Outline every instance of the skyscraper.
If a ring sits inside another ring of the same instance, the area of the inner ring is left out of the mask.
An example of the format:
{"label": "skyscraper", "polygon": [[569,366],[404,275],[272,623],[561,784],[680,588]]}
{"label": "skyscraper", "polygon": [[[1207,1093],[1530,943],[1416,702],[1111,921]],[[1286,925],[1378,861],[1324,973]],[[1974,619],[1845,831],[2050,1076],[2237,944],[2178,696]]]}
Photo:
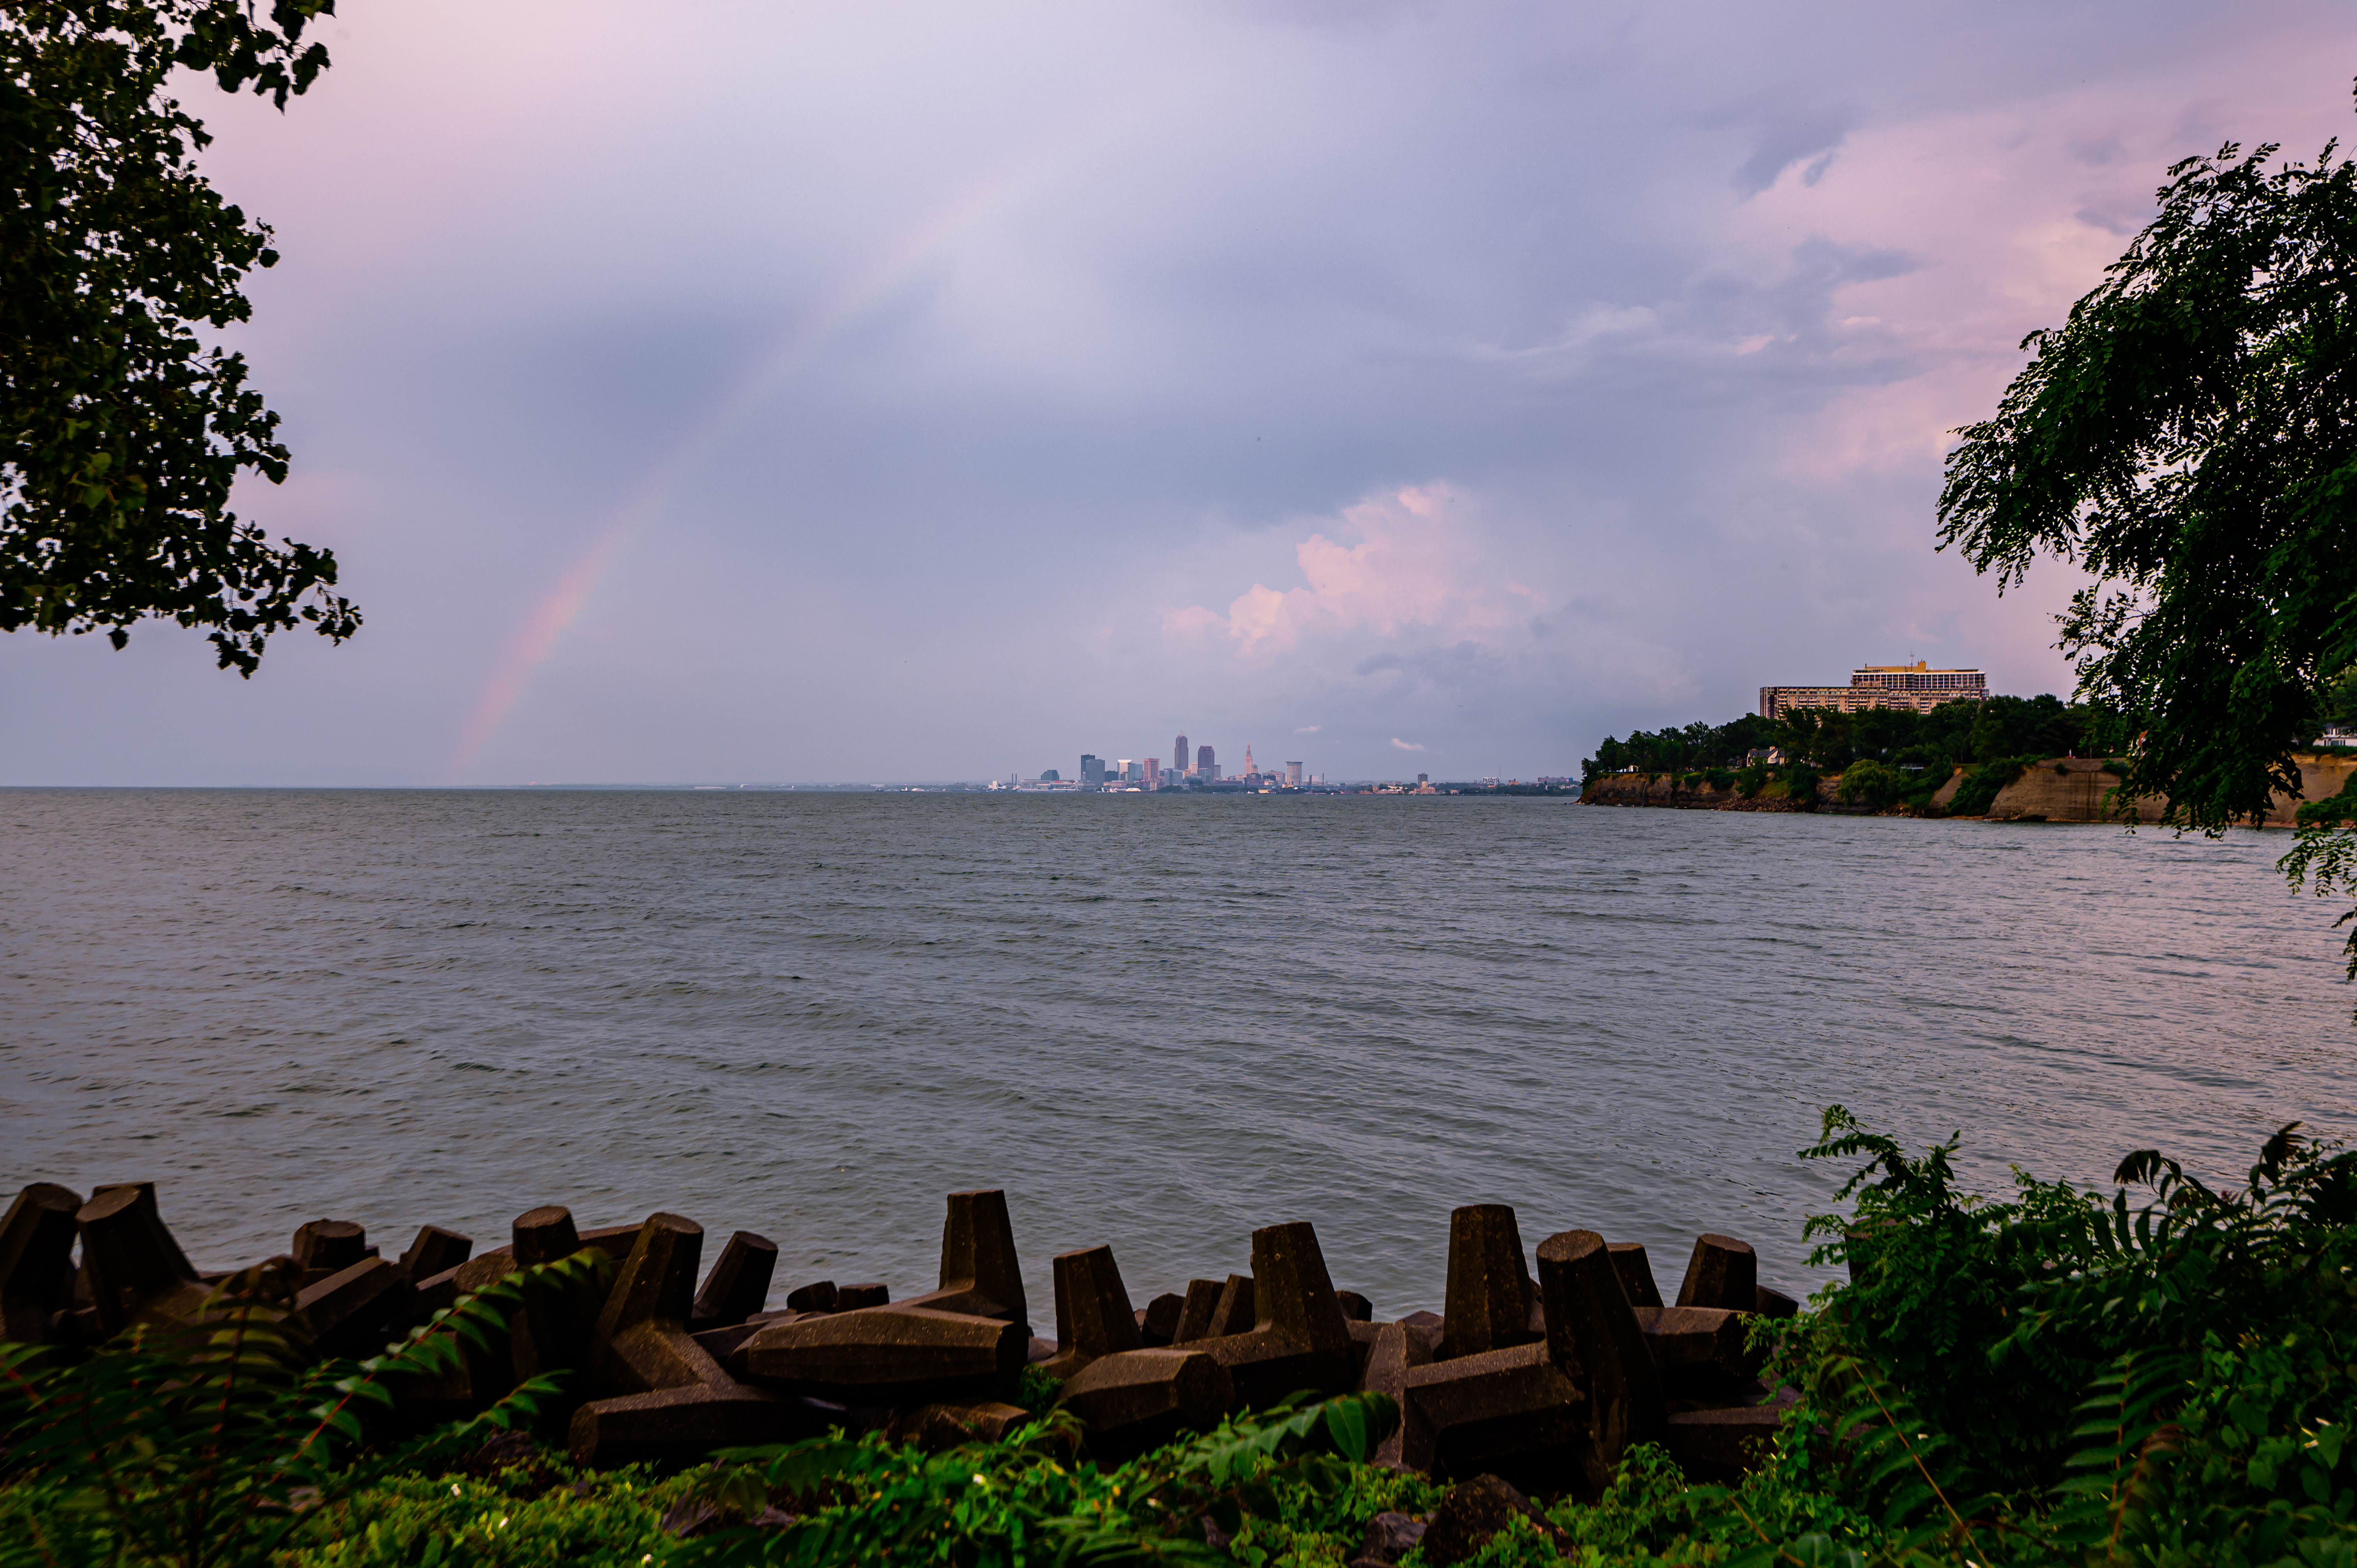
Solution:
{"label": "skyscraper", "polygon": [[1288,788],[1297,789],[1302,787],[1304,764],[1300,761],[1288,761],[1285,763],[1286,774],[1286,781]]}
{"label": "skyscraper", "polygon": [[1189,761],[1188,736],[1182,732],[1176,736],[1172,767],[1173,772],[1184,776],[1192,772]]}
{"label": "skyscraper", "polygon": [[1159,757],[1149,757],[1144,759],[1144,783],[1149,790],[1160,789],[1161,781],[1161,771]]}
{"label": "skyscraper", "polygon": [[1255,777],[1257,771],[1251,746],[1248,742],[1244,758],[1243,777],[1250,779]]}
{"label": "skyscraper", "polygon": [[1194,772],[1196,776],[1208,781],[1216,779],[1218,775],[1214,747],[1208,743],[1197,747]]}

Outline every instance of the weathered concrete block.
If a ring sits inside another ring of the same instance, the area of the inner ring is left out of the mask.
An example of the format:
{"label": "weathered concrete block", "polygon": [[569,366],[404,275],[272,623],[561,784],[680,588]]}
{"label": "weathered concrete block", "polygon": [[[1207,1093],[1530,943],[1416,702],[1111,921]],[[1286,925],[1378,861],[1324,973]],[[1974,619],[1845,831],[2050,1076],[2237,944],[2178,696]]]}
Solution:
{"label": "weathered concrete block", "polygon": [[942,1238],[940,1282],[937,1290],[909,1299],[902,1305],[1006,1319],[1028,1328],[1028,1308],[1004,1191],[990,1189],[949,1194]]}
{"label": "weathered concrete block", "polygon": [[748,1379],[788,1391],[858,1405],[904,1405],[1001,1398],[1012,1391],[1024,1362],[1028,1337],[1016,1322],[903,1305],[841,1312],[769,1325],[750,1337],[730,1361]]}
{"label": "weathered concrete block", "polygon": [[1614,1467],[1631,1444],[1661,1440],[1667,1413],[1661,1380],[1634,1309],[1626,1297],[1623,1267],[1599,1234],[1576,1230],[1549,1237],[1538,1248],[1539,1284],[1545,1300],[1549,1348],[1556,1362],[1571,1373],[1588,1396],[1590,1436],[1598,1465]]}
{"label": "weathered concrete block", "polygon": [[582,1405],[571,1418],[568,1446],[575,1464],[603,1468],[636,1462],[681,1463],[698,1458],[716,1448],[783,1443],[817,1435],[833,1423],[830,1412],[803,1401],[773,1397],[760,1391],[738,1388],[731,1391],[694,1385],[598,1400]]}
{"label": "weathered concrete block", "polygon": [[432,1375],[393,1374],[385,1378],[386,1385],[396,1400],[396,1417],[408,1431],[419,1432],[479,1412],[515,1386],[511,1347],[506,1333],[489,1333],[483,1345],[446,1328],[438,1332],[457,1349],[457,1361],[446,1370]]}
{"label": "weathered concrete block", "polygon": [[337,1273],[375,1254],[376,1250],[368,1245],[363,1227],[354,1221],[325,1219],[306,1222],[295,1231],[289,1253],[303,1267],[307,1282]]}
{"label": "weathered concrete block", "polygon": [[1118,1463],[1168,1441],[1184,1430],[1203,1430],[1216,1423],[1234,1402],[1234,1389],[1228,1369],[1199,1347],[1129,1349],[1095,1359],[1067,1380],[1058,1402],[1088,1425],[1090,1451],[1103,1463]]}
{"label": "weathered concrete block", "polygon": [[[1401,1322],[1374,1326],[1375,1333],[1360,1370],[1359,1390],[1387,1394],[1405,1411],[1405,1377],[1410,1369],[1430,1364],[1430,1347],[1425,1337],[1414,1334]],[[1406,1425],[1404,1419],[1378,1446],[1372,1462],[1393,1467],[1402,1466]]]}
{"label": "weathered concrete block", "polygon": [[1371,1323],[1373,1317],[1372,1305],[1369,1298],[1355,1291],[1339,1291],[1337,1294],[1338,1303],[1347,1320],[1362,1323]]}
{"label": "weathered concrete block", "polygon": [[742,1322],[765,1305],[774,1274],[778,1255],[777,1244],[755,1233],[740,1230],[733,1233],[694,1300],[689,1316],[689,1327],[698,1330]]}
{"label": "weathered concrete block", "polygon": [[820,1281],[794,1289],[786,1297],[786,1309],[797,1312],[824,1312],[835,1310],[837,1304],[837,1288],[833,1281]]}
{"label": "weathered concrete block", "polygon": [[1184,1344],[1209,1337],[1212,1321],[1224,1289],[1224,1282],[1201,1279],[1189,1280],[1183,1297],[1179,1322],[1173,1334],[1172,1344]]}
{"label": "weathered concrete block", "polygon": [[589,1370],[592,1386],[598,1394],[610,1396],[694,1386],[726,1389],[735,1382],[705,1348],[690,1337],[685,1327],[700,1259],[703,1228],[678,1215],[658,1212],[643,1222],[637,1240],[617,1274],[596,1323]]}
{"label": "weathered concrete block", "polygon": [[1419,1310],[1398,1320],[1410,1335],[1423,1341],[1426,1352],[1425,1360],[1437,1358],[1445,1329],[1445,1320],[1440,1315],[1426,1310]]}
{"label": "weathered concrete block", "polygon": [[1621,1242],[1609,1244],[1611,1260],[1620,1274],[1624,1291],[1631,1306],[1658,1308],[1666,1305],[1654,1280],[1646,1250],[1641,1243]]}
{"label": "weathered concrete block", "polygon": [[1680,1412],[1669,1417],[1663,1444],[1691,1480],[1712,1484],[1732,1484],[1755,1466],[1771,1451],[1782,1423],[1798,1399],[1789,1389],[1764,1403]]}
{"label": "weathered concrete block", "polygon": [[860,1283],[842,1285],[836,1289],[834,1311],[846,1312],[886,1305],[890,1300],[888,1285],[880,1283]]}
{"label": "weathered concrete block", "polygon": [[1022,1407],[1000,1402],[985,1402],[977,1403],[931,1403],[895,1412],[884,1429],[888,1441],[913,1445],[927,1453],[940,1453],[974,1443],[995,1443],[1031,1418]]}
{"label": "weathered concrete block", "polygon": [[1519,1489],[1495,1475],[1480,1475],[1459,1483],[1441,1500],[1418,1540],[1426,1559],[1437,1568],[1448,1568],[1476,1556],[1513,1518],[1523,1518],[1548,1538],[1559,1533]]}
{"label": "weathered concrete block", "polygon": [[1724,1235],[1705,1233],[1698,1238],[1675,1305],[1681,1307],[1704,1307],[1749,1312],[1757,1308],[1757,1255],[1749,1244]]}
{"label": "weathered concrete block", "polygon": [[[472,1255],[453,1268],[449,1287],[454,1294],[468,1294],[487,1287],[526,1266],[544,1263],[572,1255],[583,1243],[569,1209],[557,1206],[544,1206],[524,1212],[512,1222],[510,1243]],[[436,1275],[419,1282],[421,1290],[441,1283]]]}
{"label": "weathered concrete block", "polygon": [[1732,1397],[1760,1371],[1760,1359],[1745,1348],[1753,1315],[1714,1308],[1674,1307],[1634,1311],[1662,1380],[1664,1396],[1674,1402],[1683,1400],[1715,1402]]}
{"label": "weathered concrete block", "polygon": [[1359,1555],[1351,1560],[1353,1564],[1373,1564],[1387,1568],[1417,1546],[1428,1529],[1427,1524],[1401,1512],[1388,1511],[1374,1515],[1368,1522]]}
{"label": "weathered concrete block", "polygon": [[[593,1334],[603,1299],[593,1283],[586,1278],[563,1285],[537,1283],[525,1289],[522,1308],[510,1318],[509,1336],[512,1370],[517,1380],[560,1369],[587,1369],[591,1359]],[[508,1257],[488,1254],[460,1266],[458,1281],[468,1289],[469,1272],[481,1271],[480,1284],[488,1284],[522,1267],[533,1267],[564,1260],[592,1245],[602,1251],[614,1246],[610,1228],[595,1242],[577,1230],[570,1211],[561,1206],[544,1206],[526,1211],[513,1221]]]}
{"label": "weathered concrete block", "polygon": [[713,1359],[726,1369],[738,1348],[762,1327],[775,1322],[791,1322],[809,1315],[787,1310],[753,1314],[742,1323],[691,1332],[691,1336]]}
{"label": "weathered concrete block", "polygon": [[1102,1245],[1057,1255],[1052,1261],[1057,1324],[1056,1352],[1039,1365],[1051,1376],[1064,1380],[1095,1359],[1142,1347],[1137,1323],[1110,1247]]}
{"label": "weathered concrete block", "polygon": [[1775,1288],[1762,1284],[1757,1287],[1754,1310],[1762,1317],[1773,1319],[1790,1318],[1798,1315],[1802,1305],[1797,1299]]}
{"label": "weathered concrete block", "polygon": [[1505,1204],[1463,1206],[1452,1211],[1444,1333],[1438,1358],[1448,1359],[1533,1341],[1530,1321],[1535,1294],[1529,1278],[1513,1209]]}
{"label": "weathered concrete block", "polygon": [[1173,1343],[1178,1331],[1186,1298],[1178,1293],[1165,1293],[1155,1297],[1140,1313],[1141,1337],[1145,1348],[1157,1348]]}
{"label": "weathered concrete block", "polygon": [[201,1308],[210,1293],[159,1216],[152,1182],[104,1185],[77,1211],[76,1220],[100,1334],[110,1337],[135,1322],[167,1324],[188,1320]]}
{"label": "weathered concrete block", "polygon": [[1206,1337],[1220,1337],[1249,1332],[1257,1322],[1254,1280],[1248,1274],[1231,1274],[1225,1282],[1211,1317]]}
{"label": "weathered concrete block", "polygon": [[529,1209],[511,1223],[511,1251],[517,1266],[532,1266],[554,1262],[573,1255],[583,1244],[572,1213],[565,1207],[550,1205]]}
{"label": "weathered concrete block", "polygon": [[0,1223],[0,1339],[33,1345],[49,1340],[52,1314],[70,1304],[73,1277],[72,1251],[77,1232],[75,1216],[85,1201],[72,1190],[54,1184],[34,1183],[21,1189]]}
{"label": "weathered concrete block", "polygon": [[1445,1477],[1461,1479],[1490,1471],[1541,1491],[1594,1488],[1599,1479],[1589,1459],[1589,1419],[1583,1392],[1542,1343],[1514,1346],[1408,1369],[1404,1380],[1402,1462]]}
{"label": "weathered concrete block", "polygon": [[1351,1337],[1311,1225],[1303,1221],[1258,1229],[1253,1233],[1252,1283],[1255,1305],[1255,1324],[1250,1330],[1188,1343],[1216,1358],[1229,1370],[1237,1400],[1247,1408],[1265,1408],[1288,1393],[1308,1389],[1329,1394],[1347,1391],[1357,1379]]}
{"label": "weathered concrete block", "polygon": [[417,1294],[397,1263],[377,1257],[364,1256],[343,1270],[304,1286],[296,1296],[296,1308],[319,1349],[326,1355],[359,1359],[378,1353],[414,1311]]}
{"label": "weathered concrete block", "polygon": [[462,1234],[428,1224],[420,1229],[409,1248],[402,1253],[398,1264],[412,1283],[420,1284],[467,1262],[472,1251],[471,1239]]}

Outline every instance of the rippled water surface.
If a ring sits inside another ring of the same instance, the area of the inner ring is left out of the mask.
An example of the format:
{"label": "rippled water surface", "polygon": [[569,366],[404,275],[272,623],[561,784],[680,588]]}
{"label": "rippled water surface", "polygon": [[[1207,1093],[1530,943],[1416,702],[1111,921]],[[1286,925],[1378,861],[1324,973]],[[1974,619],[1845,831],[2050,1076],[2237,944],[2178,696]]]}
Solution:
{"label": "rippled water surface", "polygon": [[1448,1208],[1472,1200],[1515,1203],[1526,1243],[1572,1225],[1648,1242],[1672,1277],[1700,1228],[1754,1240],[1770,1280],[1811,1286],[1799,1232],[1844,1173],[1794,1158],[1833,1101],[1918,1144],[1961,1129],[1973,1177],[2002,1184],[2007,1165],[2091,1182],[2145,1144],[2231,1174],[2282,1121],[2352,1130],[2352,1030],[2328,908],[2289,893],[2269,868],[2282,836],[2179,841],[2148,831],[1612,810],[1541,800],[624,792],[0,791],[0,1178],[158,1181],[165,1214],[202,1264],[276,1251],[302,1219],[357,1218],[397,1249],[419,1222],[454,1224],[489,1245],[525,1207],[564,1201],[588,1225],[667,1208],[780,1242],[780,1289],[817,1277],[930,1287],[945,1190],[1006,1187],[1039,1318],[1052,1252],[1110,1240],[1135,1298],[1246,1265],[1252,1226],[1314,1220],[1336,1280],[1394,1312],[1439,1304]]}

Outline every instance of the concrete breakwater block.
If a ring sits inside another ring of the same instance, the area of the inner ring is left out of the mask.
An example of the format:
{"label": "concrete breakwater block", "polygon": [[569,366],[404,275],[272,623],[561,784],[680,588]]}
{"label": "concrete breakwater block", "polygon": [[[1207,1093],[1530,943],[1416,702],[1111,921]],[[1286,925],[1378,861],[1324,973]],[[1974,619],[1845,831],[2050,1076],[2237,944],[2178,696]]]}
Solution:
{"label": "concrete breakwater block", "polygon": [[565,1370],[567,1393],[541,1411],[580,1464],[694,1463],[718,1447],[790,1441],[841,1426],[935,1450],[1003,1437],[1032,1418],[1017,1399],[1052,1396],[1085,1429],[1090,1453],[1108,1464],[1297,1393],[1383,1392],[1402,1417],[1372,1457],[1467,1485],[1593,1494],[1633,1443],[1661,1442],[1696,1479],[1738,1476],[1776,1437],[1792,1396],[1761,1385],[1751,1326],[1799,1311],[1797,1300],[1761,1283],[1753,1248],[1716,1232],[1698,1237],[1674,1300],[1665,1302],[1643,1247],[1578,1230],[1557,1231],[1526,1252],[1511,1206],[1467,1205],[1450,1216],[1444,1309],[1379,1322],[1366,1296],[1334,1287],[1314,1228],[1299,1221],[1254,1230],[1248,1271],[1194,1279],[1136,1307],[1110,1246],[1095,1243],[1053,1257],[1054,1339],[1034,1332],[1005,1193],[988,1189],[949,1194],[934,1287],[896,1301],[885,1283],[799,1283],[769,1308],[782,1248],[750,1230],[732,1233],[705,1270],[704,1228],[678,1213],[585,1230],[563,1205],[526,1208],[502,1245],[480,1251],[461,1233],[427,1224],[397,1259],[385,1256],[357,1221],[324,1217],[298,1227],[283,1259],[234,1276],[198,1272],[165,1224],[153,1183],[124,1183],[81,1196],[48,1183],[25,1187],[0,1220],[0,1334],[70,1358],[142,1324],[163,1329],[201,1319],[219,1291],[276,1290],[318,1355],[361,1359],[431,1324],[436,1313],[526,1268],[592,1253],[600,1267],[529,1280],[499,1333],[450,1338],[456,1353],[446,1370],[388,1377],[397,1420],[414,1427],[480,1410],[533,1375]]}

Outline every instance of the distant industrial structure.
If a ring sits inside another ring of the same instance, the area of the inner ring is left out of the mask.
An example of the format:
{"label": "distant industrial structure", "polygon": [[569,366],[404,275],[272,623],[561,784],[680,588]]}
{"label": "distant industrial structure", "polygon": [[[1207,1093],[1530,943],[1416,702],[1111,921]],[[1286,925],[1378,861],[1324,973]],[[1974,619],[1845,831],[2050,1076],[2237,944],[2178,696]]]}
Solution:
{"label": "distant industrial structure", "polygon": [[1830,710],[1846,714],[1876,709],[1905,709],[1926,714],[1944,703],[1958,700],[1981,701],[1987,697],[1986,677],[1978,669],[1932,669],[1924,660],[1910,665],[1861,666],[1854,671],[1847,686],[1764,686],[1759,689],[1759,714],[1772,721],[1795,709]]}

